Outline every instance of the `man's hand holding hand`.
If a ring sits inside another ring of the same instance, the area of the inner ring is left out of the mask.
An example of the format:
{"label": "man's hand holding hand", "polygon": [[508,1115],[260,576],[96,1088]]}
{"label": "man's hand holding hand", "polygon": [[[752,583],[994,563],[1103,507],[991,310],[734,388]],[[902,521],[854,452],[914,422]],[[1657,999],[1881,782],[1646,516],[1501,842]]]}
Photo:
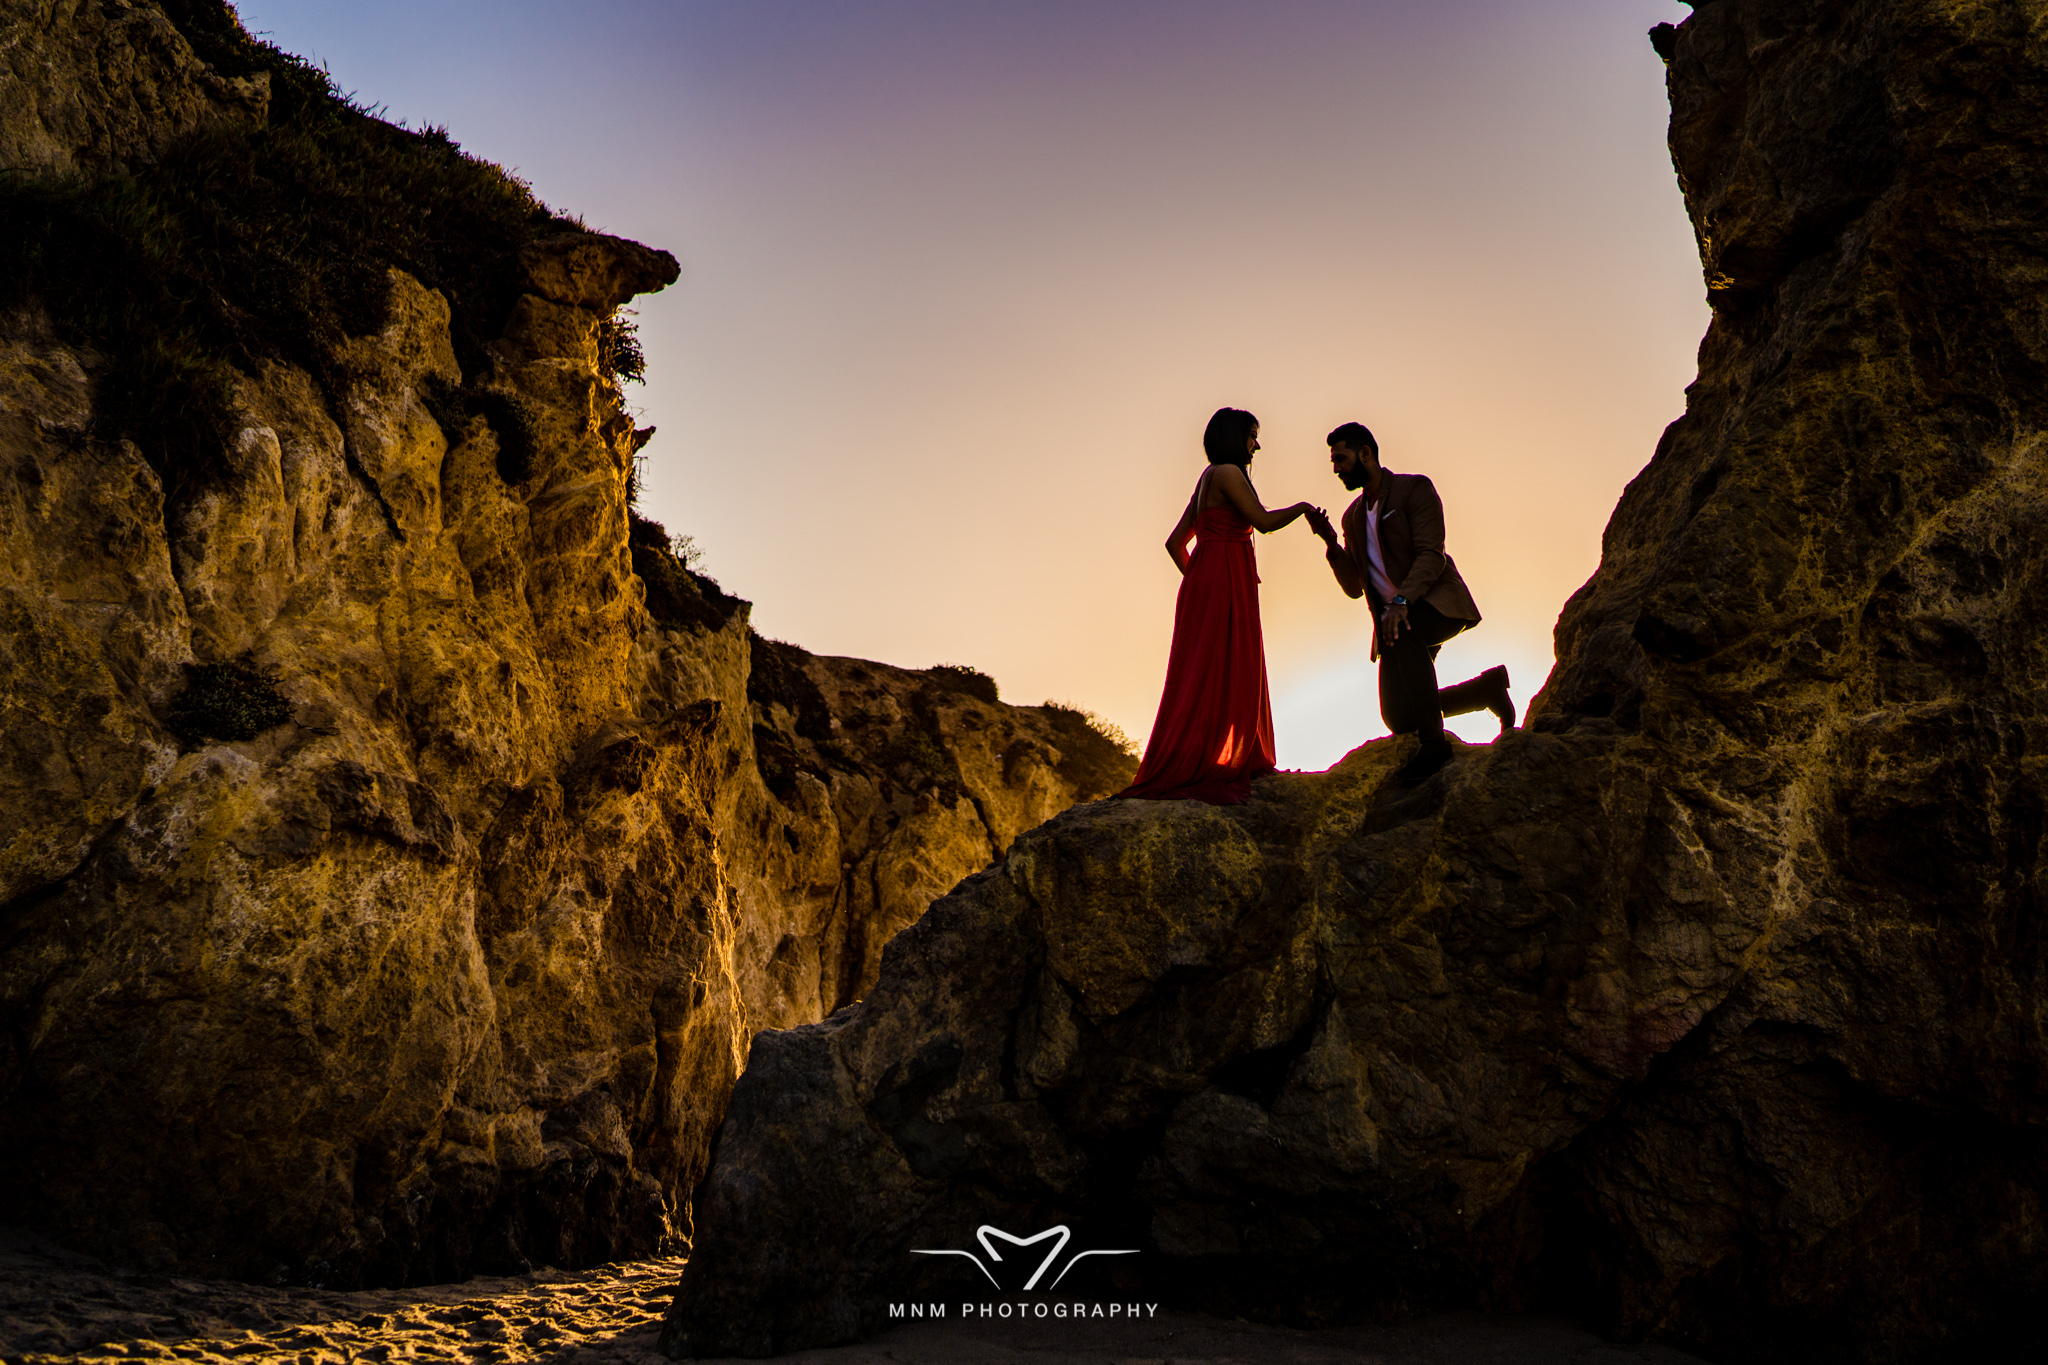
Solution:
{"label": "man's hand holding hand", "polygon": [[1338,537],[1324,509],[1311,507],[1307,513],[1307,519],[1312,532],[1330,548],[1334,549],[1338,547]]}

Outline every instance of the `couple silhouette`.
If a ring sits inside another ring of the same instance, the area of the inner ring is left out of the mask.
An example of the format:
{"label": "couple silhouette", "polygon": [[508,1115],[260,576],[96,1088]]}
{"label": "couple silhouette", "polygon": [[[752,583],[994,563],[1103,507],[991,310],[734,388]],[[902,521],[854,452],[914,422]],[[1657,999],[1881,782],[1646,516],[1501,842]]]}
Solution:
{"label": "couple silhouette", "polygon": [[1252,779],[1275,769],[1275,746],[1264,657],[1252,532],[1271,533],[1303,517],[1326,548],[1326,558],[1342,591],[1371,604],[1382,715],[1391,733],[1418,737],[1418,748],[1395,776],[1402,785],[1415,786],[1445,766],[1453,752],[1441,719],[1484,709],[1496,713],[1504,731],[1516,723],[1506,668],[1497,666],[1451,688],[1438,688],[1434,661],[1441,643],[1480,621],[1480,613],[1445,549],[1442,503],[1428,477],[1385,470],[1376,441],[1363,424],[1348,422],[1328,435],[1332,473],[1357,496],[1341,516],[1341,536],[1322,509],[1304,501],[1276,511],[1264,508],[1247,472],[1259,448],[1259,421],[1248,411],[1223,407],[1212,416],[1202,439],[1208,463],[1165,546],[1182,576],[1163,697],[1136,779],[1120,796],[1239,804],[1248,799]]}

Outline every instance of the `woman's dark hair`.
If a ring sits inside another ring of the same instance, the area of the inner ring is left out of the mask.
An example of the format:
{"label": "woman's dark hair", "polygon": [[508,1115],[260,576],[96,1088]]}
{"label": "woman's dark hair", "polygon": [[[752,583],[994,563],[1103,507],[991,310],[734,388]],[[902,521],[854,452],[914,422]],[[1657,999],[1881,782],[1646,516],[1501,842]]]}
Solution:
{"label": "woman's dark hair", "polygon": [[1210,464],[1233,464],[1243,468],[1249,461],[1248,443],[1252,432],[1259,424],[1258,419],[1248,411],[1225,407],[1216,411],[1209,421],[1203,437],[1203,447]]}
{"label": "woman's dark hair", "polygon": [[1370,452],[1376,462],[1379,457],[1379,450],[1373,434],[1362,424],[1348,421],[1331,432],[1326,440],[1329,445],[1343,444],[1359,452]]}

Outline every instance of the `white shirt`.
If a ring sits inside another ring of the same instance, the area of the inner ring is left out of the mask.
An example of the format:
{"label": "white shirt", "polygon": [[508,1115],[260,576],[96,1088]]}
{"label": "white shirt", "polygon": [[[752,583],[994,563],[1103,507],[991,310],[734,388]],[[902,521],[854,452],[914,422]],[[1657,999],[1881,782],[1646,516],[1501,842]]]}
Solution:
{"label": "white shirt", "polygon": [[1366,529],[1367,569],[1371,585],[1382,606],[1389,604],[1398,591],[1386,571],[1378,532],[1379,512],[1377,505],[1370,505],[1365,510]]}

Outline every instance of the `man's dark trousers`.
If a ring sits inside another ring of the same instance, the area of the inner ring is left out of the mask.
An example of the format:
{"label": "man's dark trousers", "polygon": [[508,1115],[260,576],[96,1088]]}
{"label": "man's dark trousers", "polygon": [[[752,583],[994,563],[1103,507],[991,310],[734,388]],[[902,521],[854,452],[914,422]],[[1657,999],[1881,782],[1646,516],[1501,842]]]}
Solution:
{"label": "man's dark trousers", "polygon": [[1379,686],[1383,718],[1391,734],[1422,733],[1425,741],[1441,738],[1443,727],[1434,662],[1441,644],[1473,623],[1446,616],[1424,601],[1409,604],[1407,622],[1396,640],[1387,629],[1381,628]]}

